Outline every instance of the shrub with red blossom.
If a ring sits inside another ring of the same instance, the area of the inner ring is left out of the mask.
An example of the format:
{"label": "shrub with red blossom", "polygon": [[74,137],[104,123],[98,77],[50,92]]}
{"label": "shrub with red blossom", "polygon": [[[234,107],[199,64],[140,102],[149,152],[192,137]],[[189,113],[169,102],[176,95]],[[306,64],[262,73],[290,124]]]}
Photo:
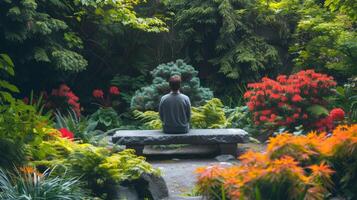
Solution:
{"label": "shrub with red blossom", "polygon": [[81,111],[81,107],[79,101],[79,97],[77,97],[73,91],[65,84],[61,84],[58,88],[52,89],[51,95],[49,96],[48,100],[47,107],[58,110],[62,111],[68,109],[73,109],[77,115],[78,116],[79,116]]}
{"label": "shrub with red blossom", "polygon": [[105,95],[105,94],[102,89],[97,89],[93,90],[92,94],[96,102],[97,101],[101,107],[112,107],[118,105],[119,103],[117,98],[120,94],[120,90],[118,87],[114,86],[110,86],[108,90],[108,94]]}
{"label": "shrub with red blossom", "polygon": [[39,95],[34,97],[33,92],[30,97],[24,97],[23,99],[24,103],[33,105],[36,104],[41,104],[40,109],[45,108],[46,111],[50,110],[55,111],[59,111],[65,113],[69,111],[69,110],[73,110],[76,114],[78,116],[80,116],[81,112],[81,107],[79,102],[79,98],[66,84],[62,84],[57,88],[53,88],[49,96],[46,91],[41,91]]}
{"label": "shrub with red blossom", "polygon": [[333,128],[333,121],[337,119],[341,119],[341,111],[335,111],[332,113],[333,117],[315,113],[311,111],[311,107],[318,108],[324,108],[330,103],[325,100],[326,97],[332,94],[331,88],[337,85],[332,76],[314,72],[313,70],[306,70],[288,76],[284,75],[279,75],[275,80],[264,77],[261,82],[253,83],[248,85],[249,90],[244,94],[244,98],[248,100],[247,105],[252,112],[255,124],[273,128],[283,126],[291,129],[302,124],[305,129],[310,129],[317,126],[319,128],[324,127],[328,129]]}

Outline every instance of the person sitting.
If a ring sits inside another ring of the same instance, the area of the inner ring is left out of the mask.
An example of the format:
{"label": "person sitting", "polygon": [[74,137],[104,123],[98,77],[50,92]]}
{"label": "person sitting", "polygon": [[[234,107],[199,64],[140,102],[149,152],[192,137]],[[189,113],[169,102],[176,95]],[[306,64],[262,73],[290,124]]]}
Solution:
{"label": "person sitting", "polygon": [[189,133],[189,124],[191,117],[191,103],[189,97],[181,93],[180,94],[181,80],[181,76],[175,75],[169,78],[169,84],[171,91],[169,94],[164,95],[161,99],[159,106],[159,113],[163,126],[163,133],[174,134]]}

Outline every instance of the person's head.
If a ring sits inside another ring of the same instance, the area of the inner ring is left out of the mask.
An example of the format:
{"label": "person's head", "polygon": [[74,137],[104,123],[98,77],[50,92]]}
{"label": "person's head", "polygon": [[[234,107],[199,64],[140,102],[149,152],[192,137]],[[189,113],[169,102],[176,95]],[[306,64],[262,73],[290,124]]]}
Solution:
{"label": "person's head", "polygon": [[179,75],[175,75],[171,77],[170,76],[169,83],[169,84],[171,91],[176,92],[180,89],[181,85],[181,77]]}

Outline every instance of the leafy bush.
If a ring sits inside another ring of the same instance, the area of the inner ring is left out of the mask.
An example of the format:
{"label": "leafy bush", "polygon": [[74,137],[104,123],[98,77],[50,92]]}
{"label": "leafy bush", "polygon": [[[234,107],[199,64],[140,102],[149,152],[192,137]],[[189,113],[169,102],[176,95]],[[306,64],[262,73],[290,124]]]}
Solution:
{"label": "leafy bush", "polygon": [[42,174],[36,171],[38,170],[29,167],[25,167],[15,171],[17,173],[9,173],[4,171],[0,169],[0,199],[13,200],[49,199],[54,200],[74,200],[83,199],[86,197],[86,193],[81,189],[81,184],[78,178],[68,177],[67,174],[63,174],[60,176],[52,176],[52,170],[47,170]]}
{"label": "leafy bush", "polygon": [[[127,181],[135,180],[143,173],[157,174],[159,172],[152,168],[150,164],[146,162],[144,158],[136,156],[132,150],[127,150],[117,153],[115,149],[94,146],[89,144],[80,144],[70,138],[65,138],[69,135],[52,128],[48,118],[39,115],[33,106],[24,104],[22,101],[17,101],[13,104],[0,107],[2,115],[0,115],[0,168],[13,169],[13,166],[22,166],[25,164],[33,165],[40,169],[54,168],[56,166],[55,174],[62,174],[65,170],[70,175],[77,177],[83,177],[85,187],[91,190],[93,194],[100,195],[111,192],[115,184],[120,184]],[[73,128],[78,131],[77,122],[73,122]],[[72,114],[73,119],[77,116]]]}
{"label": "leafy bush", "polygon": [[351,78],[350,81],[343,86],[338,86],[336,89],[336,93],[335,102],[336,106],[343,108],[347,113],[347,119],[348,119],[350,123],[356,123],[357,121],[357,77],[355,78]]}
{"label": "leafy bush", "polygon": [[307,129],[310,129],[315,127],[319,129],[333,128],[332,119],[325,117],[328,115],[328,111],[325,107],[330,103],[325,99],[332,94],[331,86],[333,88],[336,84],[332,77],[322,74],[316,73],[312,70],[305,70],[289,76],[281,75],[275,80],[263,77],[262,82],[254,83],[247,85],[251,89],[246,92],[244,96],[248,101],[247,105],[253,113],[253,118],[256,124],[268,127],[275,129],[280,126],[284,126],[291,130],[300,125]]}
{"label": "leafy bush", "polygon": [[231,108],[225,107],[224,111],[227,118],[227,120],[229,123],[229,128],[240,128],[246,131],[250,134],[253,135],[257,135],[259,132],[258,128],[254,123],[252,120],[251,113],[248,108],[247,106],[237,106],[239,107]]}
{"label": "leafy bush", "polygon": [[261,153],[249,151],[240,157],[241,165],[227,167],[221,166],[215,166],[200,168],[197,171],[199,175],[198,180],[199,191],[210,199],[255,199],[259,200],[298,199],[324,199],[329,196],[345,195],[350,199],[354,199],[357,195],[357,180],[356,169],[357,163],[357,124],[350,126],[340,126],[336,128],[330,137],[323,133],[310,132],[307,136],[302,135],[298,136],[286,133],[270,139],[267,147],[266,152]]}
{"label": "leafy bush", "polygon": [[0,106],[0,167],[7,169],[11,169],[14,164],[18,166],[25,162],[26,162],[26,157],[30,154],[36,154],[38,151],[34,148],[28,148],[30,147],[34,147],[41,144],[42,138],[45,134],[41,129],[43,125],[49,123],[48,118],[38,115],[36,110],[32,106],[24,104],[22,101],[18,100],[9,105]]}
{"label": "leafy bush", "polygon": [[100,108],[94,113],[89,117],[89,123],[97,123],[97,129],[104,131],[110,130],[111,129],[118,128],[120,125],[120,119],[117,113],[113,108],[109,107],[107,108]]}
{"label": "leafy bush", "polygon": [[[290,51],[293,56],[293,60],[296,65],[301,68],[314,68],[320,71],[329,72],[329,74],[335,74],[336,77],[343,77],[344,79],[352,75],[356,75],[357,71],[355,65],[355,61],[357,57],[357,47],[356,43],[357,37],[354,23],[355,19],[348,15],[345,11],[349,9],[353,10],[355,8],[354,3],[346,1],[333,1],[329,0],[322,2],[306,1],[302,3],[303,7],[299,11],[302,15],[300,20],[298,21],[294,36],[294,42],[290,44]],[[337,5],[342,2],[345,3],[344,8],[346,9],[339,9]],[[326,4],[324,6],[320,4]]]}
{"label": "leafy bush", "polygon": [[226,118],[224,110],[224,106],[220,100],[216,98],[214,98],[208,101],[202,106],[196,107],[192,107],[192,118],[191,120],[192,128],[223,128],[228,126],[229,124],[228,120]]}
{"label": "leafy bush", "polygon": [[156,67],[151,73],[153,80],[152,85],[144,87],[137,91],[133,97],[131,103],[131,108],[135,110],[145,111],[148,110],[152,110],[156,111],[158,109],[158,105],[162,96],[170,91],[169,85],[168,81],[171,76],[176,75],[180,75],[182,79],[182,86],[180,91],[190,97],[193,106],[197,106],[202,105],[205,101],[210,99],[213,97],[213,93],[207,88],[202,88],[200,85],[200,81],[198,77],[196,77],[198,73],[192,66],[188,65],[182,60],[178,60],[175,62],[171,62],[166,64],[162,64]]}
{"label": "leafy bush", "polygon": [[[144,157],[139,157],[135,155],[133,150],[128,149],[117,153],[107,148],[94,146],[89,144],[80,144],[64,138],[55,137],[43,143],[48,148],[43,157],[36,157],[32,163],[41,168],[51,168],[58,165],[68,169],[68,173],[74,176],[81,176],[86,188],[90,189],[95,196],[110,195],[114,186],[121,183],[138,179],[142,173],[148,173],[158,175],[158,171],[152,168],[150,164],[146,162]],[[58,173],[62,173],[60,167]]]}
{"label": "leafy bush", "polygon": [[80,141],[86,143],[97,144],[105,135],[102,131],[96,130],[99,121],[89,120],[85,117],[78,117],[75,113],[74,111],[69,111],[69,115],[63,115],[59,112],[56,112],[55,115],[56,123],[55,127],[58,129],[64,128],[70,131],[74,134],[74,138],[77,139],[82,140]]}

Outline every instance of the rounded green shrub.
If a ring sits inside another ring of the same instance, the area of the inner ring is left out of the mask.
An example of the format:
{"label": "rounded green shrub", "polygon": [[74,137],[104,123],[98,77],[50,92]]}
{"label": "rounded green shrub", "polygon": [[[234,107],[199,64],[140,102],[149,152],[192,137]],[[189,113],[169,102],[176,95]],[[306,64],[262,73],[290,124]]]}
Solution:
{"label": "rounded green shrub", "polygon": [[151,73],[153,80],[151,85],[142,88],[136,92],[132,99],[131,104],[131,108],[135,110],[139,110],[143,111],[148,110],[157,110],[160,99],[162,96],[170,91],[168,80],[171,76],[176,75],[180,75],[182,79],[181,92],[190,97],[193,106],[199,106],[205,103],[205,101],[212,99],[213,95],[212,91],[208,88],[204,88],[200,86],[200,81],[198,77],[197,78],[198,72],[192,66],[187,64],[182,60],[179,59],[174,62],[170,62],[166,64],[161,64],[154,69]]}

